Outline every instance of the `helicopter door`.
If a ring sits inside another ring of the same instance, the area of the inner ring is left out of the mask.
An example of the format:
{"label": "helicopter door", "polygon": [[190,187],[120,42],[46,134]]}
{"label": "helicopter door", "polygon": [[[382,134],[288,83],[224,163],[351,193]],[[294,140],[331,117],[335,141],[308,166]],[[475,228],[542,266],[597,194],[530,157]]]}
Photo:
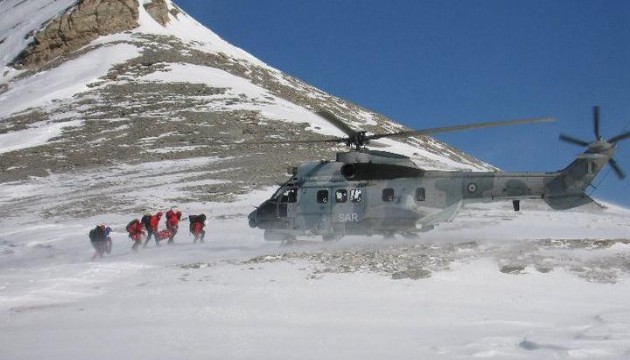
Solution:
{"label": "helicopter door", "polygon": [[346,228],[351,228],[363,219],[365,206],[363,201],[364,191],[364,187],[357,187],[355,188],[337,188],[333,189],[332,213],[333,227],[335,228],[335,232],[345,231]]}
{"label": "helicopter door", "polygon": [[303,188],[301,192],[297,213],[297,227],[301,227],[305,232],[309,232],[314,234],[327,233],[331,232],[331,197],[332,192],[330,188],[314,187],[316,188]]}
{"label": "helicopter door", "polygon": [[[290,188],[285,190],[282,194],[278,207],[278,217],[283,218],[295,219],[297,203],[297,188]],[[293,227],[293,223],[291,223],[289,227]]]}

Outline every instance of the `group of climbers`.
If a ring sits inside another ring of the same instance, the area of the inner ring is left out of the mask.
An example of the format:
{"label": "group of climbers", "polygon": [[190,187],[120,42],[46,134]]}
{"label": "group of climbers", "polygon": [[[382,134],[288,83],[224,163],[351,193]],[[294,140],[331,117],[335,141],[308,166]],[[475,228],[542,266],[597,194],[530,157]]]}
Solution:
{"label": "group of climbers", "polygon": [[[156,246],[160,246],[160,241],[167,240],[167,244],[173,244],[175,235],[178,233],[179,223],[182,217],[182,212],[171,209],[165,213],[166,221],[166,228],[159,231],[159,224],[163,215],[162,211],[154,214],[146,213],[140,220],[135,219],[128,225],[127,229],[129,236],[134,242],[132,249],[136,250],[142,241],[143,235],[143,231],[146,231],[146,236],[144,239],[143,248],[147,246],[153,236]],[[205,234],[204,227],[206,218],[204,214],[199,215],[189,215],[190,225],[190,232],[194,237],[195,244],[200,236],[202,241]]]}
{"label": "group of climbers", "polygon": [[[165,229],[159,231],[159,224],[164,213],[160,212],[153,214],[148,212],[140,219],[135,219],[128,223],[126,228],[129,238],[133,241],[132,250],[137,251],[141,244],[145,249],[153,236],[156,246],[160,246],[160,241],[167,240],[167,244],[174,244],[175,235],[178,233],[179,223],[182,217],[182,212],[171,208],[165,215],[166,219]],[[105,252],[110,254],[112,246],[110,234],[111,228],[99,225],[90,231],[89,236],[91,242],[96,251],[92,259],[103,256]],[[190,233],[194,238],[193,243],[203,242],[205,237],[205,223],[206,217],[204,213],[199,215],[190,215],[188,218],[190,223],[189,228]]]}

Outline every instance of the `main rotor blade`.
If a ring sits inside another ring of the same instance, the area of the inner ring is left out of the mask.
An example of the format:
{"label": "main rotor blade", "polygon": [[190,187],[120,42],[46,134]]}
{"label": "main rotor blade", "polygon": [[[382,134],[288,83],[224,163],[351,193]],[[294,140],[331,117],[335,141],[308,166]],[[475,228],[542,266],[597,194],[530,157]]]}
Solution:
{"label": "main rotor blade", "polygon": [[615,172],[618,177],[623,180],[626,176],[624,172],[621,169],[615,160],[611,158],[609,161],[609,163],[612,168]]}
{"label": "main rotor blade", "polygon": [[588,146],[589,144],[589,142],[574,138],[570,136],[562,134],[560,134],[559,139],[565,142],[574,144],[582,146]]}
{"label": "main rotor blade", "polygon": [[630,138],[630,131],[623,133],[612,138],[607,141],[610,143],[615,143],[625,139]]}
{"label": "main rotor blade", "polygon": [[357,132],[351,128],[335,115],[327,110],[321,110],[316,112],[320,116],[328,121],[351,138],[356,136]]}
{"label": "main rotor blade", "polygon": [[600,123],[599,118],[600,120],[599,113],[599,106],[595,106],[594,105],[593,110],[594,131],[596,138],[596,140],[600,140],[601,136],[600,135]]}
{"label": "main rotor blade", "polygon": [[[330,139],[317,139],[295,140],[280,140],[258,141],[247,141],[239,144],[296,144],[319,143],[346,143],[348,140],[348,138],[332,138]],[[231,144],[236,144],[235,142]]]}
{"label": "main rotor blade", "polygon": [[503,121],[485,122],[472,124],[441,127],[418,130],[405,131],[401,132],[386,134],[380,134],[370,135],[366,138],[373,139],[377,139],[387,137],[405,137],[423,135],[427,135],[446,132],[460,131],[465,130],[494,127],[518,125],[525,124],[556,121],[555,119],[546,117],[547,118],[530,118],[524,119]]}
{"label": "main rotor blade", "polygon": [[218,143],[208,144],[210,146],[222,146],[245,145],[250,145],[273,144],[299,144],[322,143],[347,143],[349,139],[345,138],[334,137],[336,138],[320,139],[306,139],[302,140],[296,139],[282,140],[284,139],[270,140],[250,141],[250,140],[227,142],[222,142]]}

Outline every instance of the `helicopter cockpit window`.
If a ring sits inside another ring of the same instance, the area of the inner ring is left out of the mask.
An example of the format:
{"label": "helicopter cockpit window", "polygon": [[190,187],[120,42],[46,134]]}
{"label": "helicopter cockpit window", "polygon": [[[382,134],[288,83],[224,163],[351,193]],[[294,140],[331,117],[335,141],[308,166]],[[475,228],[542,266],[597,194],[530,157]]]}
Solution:
{"label": "helicopter cockpit window", "polygon": [[382,200],[385,202],[392,202],[394,199],[394,189],[390,188],[387,188],[383,190],[382,195]]}
{"label": "helicopter cockpit window", "polygon": [[354,203],[358,203],[362,201],[362,189],[351,189],[350,192],[350,201]]}
{"label": "helicopter cockpit window", "polygon": [[317,192],[317,202],[320,203],[328,203],[329,194],[327,190],[321,190]]}
{"label": "helicopter cockpit window", "polygon": [[343,203],[347,202],[348,198],[348,194],[347,190],[343,189],[342,189],[335,191],[335,199],[337,203]]}
{"label": "helicopter cockpit window", "polygon": [[426,195],[425,188],[417,188],[415,193],[415,197],[416,201],[425,201]]}
{"label": "helicopter cockpit window", "polygon": [[289,189],[285,190],[282,196],[282,202],[294,203],[297,202],[297,189],[293,188],[294,189]]}

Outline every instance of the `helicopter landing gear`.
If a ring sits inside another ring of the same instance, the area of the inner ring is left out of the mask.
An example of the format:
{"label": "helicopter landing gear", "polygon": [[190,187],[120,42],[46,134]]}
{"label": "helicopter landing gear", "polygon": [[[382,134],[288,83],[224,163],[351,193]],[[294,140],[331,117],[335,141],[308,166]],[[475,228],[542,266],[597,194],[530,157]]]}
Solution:
{"label": "helicopter landing gear", "polygon": [[298,244],[298,241],[296,237],[288,235],[286,239],[281,241],[280,246],[292,246]]}
{"label": "helicopter landing gear", "polygon": [[295,237],[293,235],[285,233],[278,232],[274,232],[269,230],[265,230],[264,235],[264,240],[269,241],[278,241],[282,242],[295,241]]}
{"label": "helicopter landing gear", "polygon": [[321,236],[324,242],[338,241],[344,236],[340,234],[325,234]]}
{"label": "helicopter landing gear", "polygon": [[383,232],[382,235],[384,240],[395,240],[395,233],[392,231],[386,231],[388,232]]}
{"label": "helicopter landing gear", "polygon": [[406,239],[418,239],[419,237],[419,235],[415,232],[405,232],[400,234]]}

